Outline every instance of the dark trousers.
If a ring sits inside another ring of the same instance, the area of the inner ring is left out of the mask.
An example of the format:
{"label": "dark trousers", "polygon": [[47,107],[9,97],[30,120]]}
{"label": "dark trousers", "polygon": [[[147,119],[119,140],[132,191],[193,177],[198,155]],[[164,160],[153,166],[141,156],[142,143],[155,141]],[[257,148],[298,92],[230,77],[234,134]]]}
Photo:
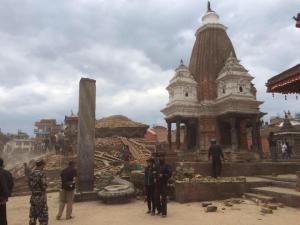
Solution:
{"label": "dark trousers", "polygon": [[213,159],[212,162],[212,177],[216,177],[215,178],[220,176],[221,175],[222,167],[221,159]]}
{"label": "dark trousers", "polygon": [[7,225],[7,221],[6,208],[6,204],[0,203],[0,225]]}
{"label": "dark trousers", "polygon": [[275,162],[277,161],[278,157],[276,146],[270,146],[270,153],[272,161]]}
{"label": "dark trousers", "polygon": [[158,184],[156,187],[155,193],[156,205],[156,206],[158,213],[162,213],[162,215],[167,215],[167,185],[165,184]]}
{"label": "dark trousers", "polygon": [[145,188],[147,199],[148,210],[154,212],[155,212],[155,202],[154,189],[154,185],[146,185]]}

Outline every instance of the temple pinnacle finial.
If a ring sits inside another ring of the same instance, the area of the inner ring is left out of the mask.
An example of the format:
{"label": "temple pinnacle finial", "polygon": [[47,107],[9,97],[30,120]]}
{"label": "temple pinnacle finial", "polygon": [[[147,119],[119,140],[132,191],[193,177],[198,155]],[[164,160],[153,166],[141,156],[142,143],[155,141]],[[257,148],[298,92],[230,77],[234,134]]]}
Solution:
{"label": "temple pinnacle finial", "polygon": [[182,66],[183,64],[183,60],[181,58],[180,63]]}
{"label": "temple pinnacle finial", "polygon": [[207,12],[212,12],[211,7],[210,1],[208,1],[207,6]]}

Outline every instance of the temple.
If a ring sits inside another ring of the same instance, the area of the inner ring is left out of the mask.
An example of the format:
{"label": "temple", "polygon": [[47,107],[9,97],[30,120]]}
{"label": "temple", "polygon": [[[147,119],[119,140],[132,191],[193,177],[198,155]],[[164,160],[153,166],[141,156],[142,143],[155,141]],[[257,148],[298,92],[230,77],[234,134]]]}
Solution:
{"label": "temple", "polygon": [[269,79],[266,84],[267,88],[267,92],[273,93],[290,94],[300,94],[300,64],[298,64],[293,67],[288,69]]}
{"label": "temple", "polygon": [[[168,138],[169,148],[174,150],[182,155],[190,154],[199,155],[206,155],[211,139],[214,138],[229,152],[241,153],[250,148],[247,144],[247,131],[251,128],[252,138],[252,148],[259,153],[261,152],[260,133],[259,125],[262,114],[259,109],[262,102],[256,100],[256,90],[252,82],[253,78],[237,59],[235,51],[231,41],[226,32],[227,27],[220,23],[218,14],[208,6],[207,12],[202,18],[202,24],[196,32],[196,40],[191,54],[189,66],[184,65],[183,60],[176,69],[174,77],[170,81],[167,90],[169,94],[169,101],[165,107],[161,112],[165,115],[165,119],[168,125]],[[176,137],[175,146],[172,146],[171,134],[172,124],[176,124]],[[181,144],[180,129],[183,125],[184,129],[184,140]]]}

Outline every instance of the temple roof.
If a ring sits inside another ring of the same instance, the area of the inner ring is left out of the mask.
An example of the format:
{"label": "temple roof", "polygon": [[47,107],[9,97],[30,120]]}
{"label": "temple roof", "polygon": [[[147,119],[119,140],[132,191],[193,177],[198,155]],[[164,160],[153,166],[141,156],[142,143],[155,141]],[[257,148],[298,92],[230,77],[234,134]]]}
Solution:
{"label": "temple roof", "polygon": [[226,32],[226,27],[219,22],[219,16],[213,11],[209,11],[203,16],[202,21],[203,22],[196,34],[196,41],[195,41],[190,60],[189,69],[191,73],[199,84],[198,97],[199,100],[212,100],[216,98],[217,94],[217,90],[216,86],[215,81],[220,71],[224,66],[224,64],[231,52],[235,57],[235,52],[232,44]]}
{"label": "temple roof", "polygon": [[219,79],[220,79],[226,76],[226,74],[235,75],[246,77],[253,79],[253,78],[244,67],[240,64],[238,59],[234,56],[232,52],[231,51],[230,55],[226,61],[224,66],[220,72],[218,78]]}
{"label": "temple roof", "polygon": [[175,84],[182,83],[190,84],[195,85],[197,84],[190,72],[187,66],[183,64],[183,62],[181,59],[180,65],[175,69],[175,73],[174,77],[170,80],[170,83],[168,87],[166,88],[168,89]]}
{"label": "temple roof", "polygon": [[142,123],[136,122],[132,120],[125,116],[121,115],[111,115],[113,116],[105,117],[96,121],[96,128],[109,128],[126,127],[150,127],[147,125]]}
{"label": "temple roof", "polygon": [[284,93],[282,94],[293,93],[300,93],[300,64],[297,64],[297,65],[289,69],[284,71],[277,75],[269,79],[266,84],[267,88],[267,92]]}
{"label": "temple roof", "polygon": [[291,123],[288,117],[286,117],[283,122],[283,124],[281,128],[280,127],[280,131],[286,130],[284,131],[289,130],[295,130],[295,128]]}

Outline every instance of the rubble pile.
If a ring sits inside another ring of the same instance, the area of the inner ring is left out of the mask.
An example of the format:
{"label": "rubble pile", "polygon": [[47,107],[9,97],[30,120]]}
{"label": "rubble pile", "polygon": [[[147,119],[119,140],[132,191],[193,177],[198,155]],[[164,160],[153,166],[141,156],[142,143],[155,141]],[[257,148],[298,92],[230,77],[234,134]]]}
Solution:
{"label": "rubble pile", "polygon": [[95,173],[99,175],[99,174],[104,173],[109,173],[113,175],[119,175],[124,167],[124,162],[122,156],[122,152],[125,145],[128,146],[129,154],[129,162],[132,163],[145,164],[146,160],[151,156],[151,152],[144,144],[140,143],[137,139],[121,137],[108,137],[106,138],[97,138],[95,148]]}
{"label": "rubble pile", "polygon": [[124,159],[123,154],[124,146],[128,146],[129,154],[129,163],[145,164],[146,160],[151,156],[151,150],[142,140],[149,126],[135,121],[131,120],[125,116],[121,115],[113,115],[115,116],[106,117],[96,121],[96,125],[95,127],[96,131],[95,150],[95,173],[97,176],[108,173],[112,175],[119,175],[123,171],[124,167]]}
{"label": "rubble pile", "polygon": [[121,154],[121,151],[123,147],[123,144],[120,138],[118,137],[107,137],[105,138],[96,138],[95,143],[95,152],[98,153],[102,152],[107,153],[115,157],[120,158]]}
{"label": "rubble pile", "polygon": [[147,125],[137,122],[134,121],[125,116],[121,115],[112,115],[114,116],[105,117],[96,121],[96,128],[108,128],[125,127],[123,128],[132,127],[142,127],[147,126]]}
{"label": "rubble pile", "polygon": [[[96,122],[95,155],[95,186],[98,190],[112,183],[111,182],[115,176],[129,177],[130,171],[143,168],[143,166],[148,158],[150,157],[154,147],[143,138],[149,125],[147,125],[133,121],[124,116],[118,115],[101,119]],[[76,160],[77,156],[67,157],[51,153],[43,156],[36,157],[28,162],[28,168],[33,169],[35,165],[35,160],[42,158],[46,161],[45,171],[50,185],[54,187],[59,188],[60,171],[65,168],[70,160]],[[17,192],[25,192],[24,190],[28,188],[24,172],[23,159],[22,163],[14,165],[11,171],[13,175],[18,181],[17,187]],[[129,161],[124,162],[124,151],[126,145],[128,148]]]}
{"label": "rubble pile", "polygon": [[178,166],[176,169],[176,171],[174,174],[174,178],[173,176],[174,181],[181,183],[221,183],[232,182],[230,183],[237,182],[246,182],[246,178],[244,177],[220,177],[216,178],[209,176],[204,176],[200,174],[195,174],[194,168],[190,167],[190,168]]}
{"label": "rubble pile", "polygon": [[[48,186],[48,190],[49,192],[54,191],[56,191],[60,189],[60,175],[61,169],[67,166],[69,161],[74,160],[76,160],[76,156],[65,157],[61,155],[56,155],[52,153],[50,153],[45,155],[33,158],[27,162],[28,168],[32,171],[35,167],[35,161],[41,159],[45,160],[46,164],[44,170],[46,174]],[[10,169],[15,181],[15,185],[13,193],[13,195],[25,195],[29,194],[29,190],[28,185],[27,178],[25,175],[25,169],[23,163],[19,163]]]}
{"label": "rubble pile", "polygon": [[114,116],[106,117],[96,121],[95,132],[97,137],[95,138],[120,136],[130,138],[143,138],[146,132],[149,127],[148,125],[133,121],[125,116],[121,115],[112,115]]}
{"label": "rubble pile", "polygon": [[[31,170],[35,168],[35,161],[41,159],[43,159],[46,163],[44,170],[47,171],[59,170],[65,166],[67,165],[69,160],[75,159],[75,157],[64,158],[62,155],[56,155],[51,153],[38,157],[34,158],[26,162],[28,166]],[[15,179],[25,176],[23,163],[16,163],[15,166],[10,169],[10,171]]]}

